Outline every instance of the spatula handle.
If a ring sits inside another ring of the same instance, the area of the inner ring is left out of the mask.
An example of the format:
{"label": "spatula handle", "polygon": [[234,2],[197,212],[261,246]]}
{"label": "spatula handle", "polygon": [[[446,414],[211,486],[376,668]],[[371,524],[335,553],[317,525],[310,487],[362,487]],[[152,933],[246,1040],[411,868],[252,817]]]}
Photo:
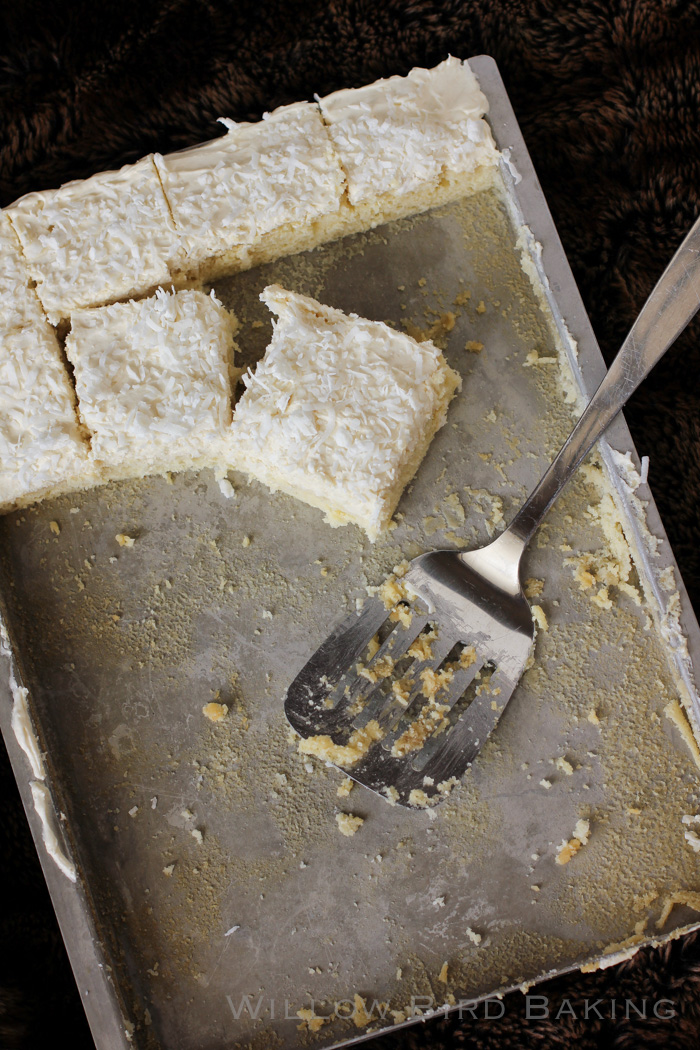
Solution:
{"label": "spatula handle", "polygon": [[548,510],[593,444],[602,434],[639,385],[663,356],[700,308],[700,217],[692,227],[651,293],[605,377],[582,414],[564,445],[533,492],[505,531],[525,547]]}

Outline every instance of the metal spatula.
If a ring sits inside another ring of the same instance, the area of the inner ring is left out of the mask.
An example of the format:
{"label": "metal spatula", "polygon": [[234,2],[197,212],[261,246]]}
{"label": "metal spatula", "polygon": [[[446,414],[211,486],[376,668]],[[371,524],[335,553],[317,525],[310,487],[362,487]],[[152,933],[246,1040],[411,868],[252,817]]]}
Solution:
{"label": "metal spatula", "polygon": [[407,595],[391,614],[381,597],[369,598],[361,612],[340,624],[301,670],[287,691],[284,708],[292,726],[307,742],[301,746],[334,762],[356,781],[400,804],[421,807],[436,805],[469,767],[498,721],[525,668],[534,637],[532,614],[520,582],[521,554],[546,513],[590,448],[700,308],[700,224],[697,220],[651,294],[604,379],[553,463],[507,529],[488,546],[472,551],[437,551],[415,558],[400,583]]}

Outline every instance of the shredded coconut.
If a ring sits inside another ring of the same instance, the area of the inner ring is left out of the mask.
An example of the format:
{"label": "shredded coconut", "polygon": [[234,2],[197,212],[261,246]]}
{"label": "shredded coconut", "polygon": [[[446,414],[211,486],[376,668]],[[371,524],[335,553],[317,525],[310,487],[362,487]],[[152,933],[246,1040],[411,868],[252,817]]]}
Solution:
{"label": "shredded coconut", "polygon": [[235,408],[233,427],[234,453],[243,469],[272,488],[281,488],[325,510],[331,524],[358,521],[373,540],[386,525],[403,488],[416,467],[416,449],[423,450],[435,430],[444,422],[447,403],[459,385],[459,378],[445,363],[439,350],[432,343],[419,343],[385,325],[346,314],[272,285],[260,297],[279,316],[269,348],[254,373],[249,371],[242,379],[247,389]]}
{"label": "shredded coconut", "polygon": [[229,365],[232,340],[232,322],[229,313],[203,293],[191,290],[169,293],[161,290],[148,299],[87,310],[74,314],[65,349],[74,368],[81,415],[91,432],[94,458],[110,467],[132,461],[137,475],[165,469],[184,455],[195,461],[212,442],[223,438],[231,419]]}
{"label": "shredded coconut", "polygon": [[444,171],[471,172],[481,164],[495,164],[497,156],[490,130],[482,118],[488,109],[488,103],[467,63],[455,58],[449,58],[431,70],[415,68],[405,77],[396,76],[354,89],[343,89],[319,100],[322,113],[347,176],[349,200],[354,205],[385,193],[408,193],[427,183],[438,183]]}
{"label": "shredded coconut", "polygon": [[20,239],[30,272],[37,283],[37,292],[51,322],[55,324],[78,309],[144,292],[169,280],[168,261],[179,253],[178,240],[151,156],[116,171],[101,172],[86,180],[70,182],[59,189],[31,193],[21,198],[6,210]]}
{"label": "shredded coconut", "polygon": [[296,103],[275,110],[256,123],[237,123],[227,118],[219,118],[228,130],[226,135],[186,150],[163,156],[156,154],[155,160],[178,231],[182,234],[188,259],[200,260],[237,246],[254,243],[271,230],[288,223],[302,224],[339,209],[343,186],[343,176],[317,107],[310,103]]}

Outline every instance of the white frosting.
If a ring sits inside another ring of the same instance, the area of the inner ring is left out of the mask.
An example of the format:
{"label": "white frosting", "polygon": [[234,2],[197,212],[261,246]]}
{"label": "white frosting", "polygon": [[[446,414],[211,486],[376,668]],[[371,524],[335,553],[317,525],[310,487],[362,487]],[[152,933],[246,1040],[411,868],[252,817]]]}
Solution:
{"label": "white frosting", "polygon": [[[122,465],[134,455],[133,473],[182,468],[188,457],[215,456],[213,441],[226,430],[230,417],[231,319],[200,293],[190,292],[99,308],[97,304],[138,294],[170,277],[169,269],[256,243],[279,227],[302,225],[339,210],[346,182],[351,203],[409,193],[496,160],[497,154],[483,116],[488,106],[468,65],[450,57],[439,66],[327,96],[319,105],[300,103],[278,109],[253,125],[225,122],[229,132],[218,140],[166,156],[147,157],[133,165],[22,198],[0,216],[0,505],[45,492],[60,482],[82,484],[89,464],[93,483],[106,464]],[[249,383],[237,420],[258,412],[257,435],[235,426],[242,443],[261,449],[265,430],[277,433],[281,449],[295,428],[307,443],[303,468],[290,456],[289,474],[342,490],[376,522],[381,498],[412,446],[411,429],[433,413],[436,394],[425,363],[440,354],[382,326],[325,310],[320,331],[313,328],[314,307],[301,308],[302,298],[269,293],[282,313],[269,356]],[[259,386],[278,355],[282,370],[303,365],[309,379],[297,378],[293,406],[271,411]],[[42,319],[42,305],[52,322],[73,315],[67,350],[75,369],[81,419],[92,434],[92,458],[76,421],[73,392],[52,331]],[[393,346],[398,360],[421,361],[415,387],[406,385],[379,346]],[[291,342],[287,361],[281,348],[283,328],[294,337],[294,327],[318,343],[319,358]],[[327,409],[311,383],[318,380],[336,408]],[[372,414],[372,401],[387,397],[387,415]],[[332,346],[339,355],[339,372],[329,363]],[[163,468],[168,452],[178,461]],[[323,432],[313,432],[318,420],[325,420]],[[39,303],[26,274],[37,284]],[[319,361],[332,370],[319,373]]]}
{"label": "white frosting", "polygon": [[[28,691],[17,683],[11,663],[9,681],[14,703],[11,718],[11,725],[17,740],[29,761],[34,779],[30,783],[34,808],[41,822],[43,843],[48,853],[66,877],[75,883],[76,879],[75,866],[64,852],[55,829],[55,818],[48,787],[43,782],[46,777],[43,758],[32,725],[27,703]],[[0,653],[11,659],[11,647],[5,626],[0,621]]]}
{"label": "white frosting", "polygon": [[35,326],[0,333],[0,505],[5,505],[27,494],[38,492],[82,471],[87,464],[88,448],[80,433],[74,407],[74,395],[53,330],[45,321]]}
{"label": "white frosting", "polygon": [[446,400],[447,374],[451,376],[439,350],[430,342],[419,343],[383,324],[348,315],[276,286],[269,286],[260,297],[280,319],[275,323],[272,341],[254,373],[248,372],[242,379],[247,388],[235,408],[233,430],[236,447],[245,468],[255,475],[257,461],[282,477],[288,485],[326,497],[339,511],[367,524],[370,532],[382,519],[384,498],[400,477],[401,470],[421,436],[430,430],[436,412]]}
{"label": "white frosting", "polygon": [[37,284],[37,292],[52,324],[77,309],[140,293],[169,280],[168,262],[178,254],[178,242],[151,156],[117,171],[99,173],[85,180],[68,183],[59,189],[28,194],[6,209],[19,236],[29,269]]}
{"label": "white frosting", "polygon": [[13,705],[11,719],[11,725],[16,738],[26,757],[32,769],[33,777],[38,780],[45,780],[45,775],[43,759],[32,724],[27,701],[28,693],[26,687],[19,687],[11,673],[10,683],[13,696]]}
{"label": "white frosting", "polygon": [[450,57],[432,70],[415,68],[405,77],[392,77],[355,89],[343,89],[319,100],[322,113],[346,174],[350,203],[355,204],[386,193],[408,193],[439,180],[443,173],[469,173],[481,164],[495,164],[497,155],[489,127],[483,118],[488,109],[488,103],[467,63]]}
{"label": "white frosting", "polygon": [[155,296],[145,300],[80,311],[73,315],[71,331],[66,339],[66,352],[74,367],[80,415],[91,433],[93,454],[98,462],[115,464],[136,456],[135,473],[162,459],[164,453],[180,456],[189,450],[192,455],[200,454],[208,441],[224,433],[231,420],[229,366],[232,339],[233,319],[217,300],[198,291],[165,292],[160,288]]}
{"label": "white frosting", "polygon": [[178,230],[183,236],[189,254],[202,258],[238,245],[249,245],[265,234],[286,223],[305,223],[321,215],[338,210],[342,193],[343,176],[317,107],[308,102],[278,108],[258,123],[238,123],[223,118],[229,132],[222,137],[187,150],[155,158],[161,180]]}
{"label": "white frosting", "polygon": [[67,857],[58,837],[55,827],[55,818],[52,804],[48,789],[45,784],[33,780],[30,784],[35,810],[41,822],[43,843],[48,853],[65,876],[72,882],[76,882],[76,869],[71,860]]}
{"label": "white frosting", "polygon": [[28,706],[28,690],[18,684],[14,672],[12,653],[9,637],[5,625],[0,620],[0,654],[8,660],[9,668],[9,684],[13,700],[13,705],[11,717],[11,726],[19,745],[22,749],[31,767],[33,777],[38,780],[46,779],[43,758],[33,727]]}
{"label": "white frosting", "polygon": [[34,290],[30,286],[30,277],[23,258],[19,241],[5,212],[0,212],[0,331],[5,331],[31,324],[41,323],[45,321],[44,313]]}

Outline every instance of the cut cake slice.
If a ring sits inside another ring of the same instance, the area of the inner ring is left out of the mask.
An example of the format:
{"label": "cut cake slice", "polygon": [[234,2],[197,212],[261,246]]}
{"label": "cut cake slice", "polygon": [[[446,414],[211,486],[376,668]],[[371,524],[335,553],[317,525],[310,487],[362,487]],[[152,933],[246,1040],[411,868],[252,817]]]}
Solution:
{"label": "cut cake slice", "polygon": [[119,170],[99,173],[85,180],[74,181],[54,190],[30,193],[5,209],[19,237],[29,270],[37,286],[37,293],[51,323],[57,324],[78,309],[111,302],[133,295],[143,294],[170,279],[169,263],[175,261],[179,251],[178,241],[151,155]]}
{"label": "cut cake slice", "polygon": [[446,363],[439,349],[430,342],[421,343],[381,323],[359,318],[276,286],[268,286],[260,297],[277,316],[270,345],[255,371],[242,377],[247,389],[235,407],[233,427],[234,464],[275,491],[279,489],[324,511],[332,526],[356,521],[373,541],[388,524],[402,492],[420,464],[436,431],[445,421],[448,403],[460,385],[460,378]]}
{"label": "cut cake slice", "polygon": [[0,511],[4,512],[62,492],[81,489],[96,483],[89,459],[89,446],[76,417],[74,393],[54,331],[43,317],[38,323],[0,330]]}
{"label": "cut cake slice", "polygon": [[191,469],[220,462],[221,442],[230,425],[234,319],[213,296],[192,290],[167,293],[160,288],[153,298],[75,312],[66,341],[66,353],[74,368],[80,416],[91,434],[93,456],[105,480]]}
{"label": "cut cake slice", "polygon": [[341,89],[319,100],[321,111],[347,178],[348,199],[365,227],[435,206],[493,185],[498,155],[489,127],[483,118],[489,106],[467,62],[451,57],[432,69],[415,68],[405,77],[393,76],[356,89]]}
{"label": "cut cake slice", "polygon": [[[154,158],[178,232],[182,235],[187,256],[182,263],[189,276],[208,278],[308,248],[333,235],[334,224],[342,199],[344,178],[316,104],[299,103],[281,107],[255,123],[236,123],[222,118],[229,131],[221,138],[175,153]],[[324,233],[324,217],[331,226],[331,233]]]}

